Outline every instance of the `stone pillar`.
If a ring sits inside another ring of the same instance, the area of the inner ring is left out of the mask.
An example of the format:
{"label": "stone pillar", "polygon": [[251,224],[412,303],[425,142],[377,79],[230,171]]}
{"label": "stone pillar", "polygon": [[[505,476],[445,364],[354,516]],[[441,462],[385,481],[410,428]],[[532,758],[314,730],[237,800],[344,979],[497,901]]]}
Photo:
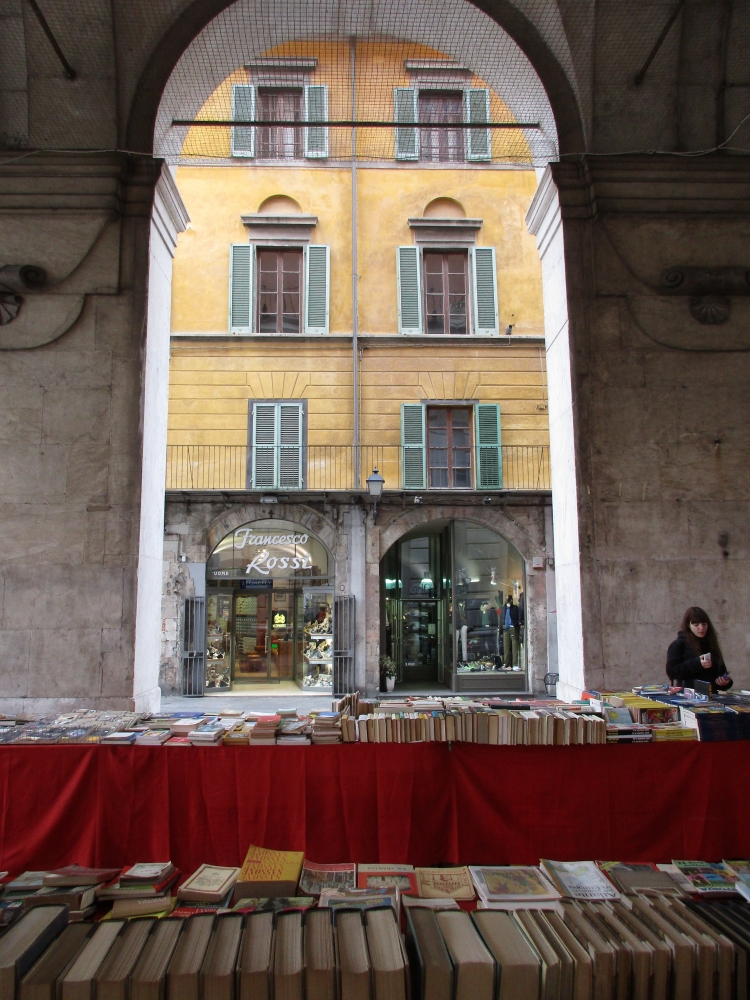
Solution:
{"label": "stone pillar", "polygon": [[[149,665],[135,669],[135,632],[140,558],[162,541],[154,534],[155,510],[146,517],[141,508],[145,420],[150,422],[143,372],[149,356],[145,327],[151,209],[161,164],[150,159],[122,154],[30,154],[4,165],[0,177],[0,265],[31,265],[46,271],[46,281],[26,287],[19,272],[2,271],[4,313],[0,331],[0,372],[4,403],[0,444],[0,587],[0,712],[53,711],[69,706],[126,707],[155,701]],[[140,545],[141,529],[150,532],[148,544]],[[144,379],[153,390],[153,370]]]}
{"label": "stone pillar", "polygon": [[165,166],[156,186],[151,224],[149,264],[147,320],[143,384],[143,445],[136,613],[135,655],[133,685],[133,697],[136,710],[158,710],[160,704],[159,671],[160,661],[164,515],[169,378],[172,264],[178,233],[185,230],[190,220],[169,169]]}
{"label": "stone pillar", "polygon": [[[750,400],[750,286],[747,281],[750,222],[750,169],[743,157],[715,154],[689,158],[663,155],[588,157],[551,165],[561,204],[568,292],[570,373],[577,488],[576,511],[564,510],[565,530],[577,520],[585,686],[615,690],[640,682],[665,680],[666,650],[688,605],[702,605],[716,624],[727,662],[739,687],[750,687],[747,648],[750,620]],[[576,583],[561,565],[556,468],[570,469],[570,448],[561,455],[552,409],[553,381],[566,371],[567,360],[548,345],[556,557],[561,676],[572,622],[563,618],[568,587]],[[568,488],[565,503],[575,496]]]}
{"label": "stone pillar", "polygon": [[579,529],[576,484],[574,421],[565,264],[562,224],[557,191],[549,166],[543,175],[526,217],[529,230],[536,237],[542,265],[547,371],[554,537],[557,653],[559,680],[557,687],[558,695],[563,698],[577,698],[584,687]]}

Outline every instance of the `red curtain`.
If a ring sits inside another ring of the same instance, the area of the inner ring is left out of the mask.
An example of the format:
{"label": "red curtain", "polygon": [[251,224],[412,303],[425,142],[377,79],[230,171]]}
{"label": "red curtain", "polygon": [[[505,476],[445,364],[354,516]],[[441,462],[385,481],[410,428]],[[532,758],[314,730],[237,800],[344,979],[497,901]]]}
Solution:
{"label": "red curtain", "polygon": [[545,747],[498,747],[438,744],[244,748],[56,746],[0,748],[0,867],[12,873],[67,864],[106,865],[169,859],[187,873],[202,863],[240,865],[249,842],[273,848],[302,850],[315,862],[536,863],[540,857],[668,861],[677,857],[709,860],[750,856],[750,741],[718,744],[682,743],[637,746]]}

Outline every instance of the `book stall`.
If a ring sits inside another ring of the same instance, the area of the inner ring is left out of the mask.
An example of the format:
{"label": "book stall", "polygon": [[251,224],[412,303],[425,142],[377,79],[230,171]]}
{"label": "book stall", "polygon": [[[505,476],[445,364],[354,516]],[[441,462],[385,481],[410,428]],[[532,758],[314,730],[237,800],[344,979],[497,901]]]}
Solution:
{"label": "book stall", "polygon": [[320,1000],[600,1000],[746,1000],[750,954],[750,860],[649,862],[540,860],[536,865],[415,866],[405,863],[312,863],[302,852],[250,846],[241,867],[204,863],[184,874],[171,862],[137,862],[123,867],[93,868],[75,865],[4,875],[0,890],[0,996],[5,1000]]}

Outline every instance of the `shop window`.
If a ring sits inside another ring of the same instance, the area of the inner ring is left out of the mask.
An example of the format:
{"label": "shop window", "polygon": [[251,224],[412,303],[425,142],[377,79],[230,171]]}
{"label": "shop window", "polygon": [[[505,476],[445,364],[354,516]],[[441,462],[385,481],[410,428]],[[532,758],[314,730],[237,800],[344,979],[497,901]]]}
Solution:
{"label": "shop window", "polygon": [[250,446],[248,454],[248,489],[304,489],[304,463],[305,411],[304,402],[280,401],[253,401],[250,405],[249,418],[250,422],[249,435]]}
{"label": "shop window", "polygon": [[495,248],[489,247],[471,247],[466,250],[454,250],[401,245],[397,250],[397,284],[399,332],[403,334],[444,334],[463,335],[470,332],[480,335],[499,334]]}
{"label": "shop window", "polygon": [[406,490],[443,489],[470,489],[493,490],[502,488],[502,466],[499,404],[476,403],[471,407],[430,406],[419,404],[402,404],[402,488]]}
{"label": "shop window", "polygon": [[[439,162],[487,161],[491,159],[491,147],[490,130],[482,128],[461,128],[463,122],[475,126],[489,123],[490,100],[488,88],[469,88],[457,90],[442,90],[433,88],[397,87],[394,93],[394,120],[398,126],[395,130],[395,151],[397,160]],[[430,124],[443,126],[430,129]],[[412,123],[423,127],[409,127]],[[456,128],[444,127],[456,124]]]}
{"label": "shop window", "polygon": [[430,334],[449,334],[462,335],[467,333],[467,305],[468,295],[467,254],[463,252],[444,252],[424,251],[423,256],[423,281],[425,300],[425,331]]}
{"label": "shop window", "polygon": [[[302,88],[258,87],[253,84],[237,84],[232,87],[232,120],[249,122],[262,121],[322,123],[328,119],[328,94],[326,85],[307,85]],[[328,127],[309,124],[303,128],[296,128],[292,125],[274,127],[260,126],[234,126],[231,130],[231,156],[264,159],[324,158],[328,157]]]}
{"label": "shop window", "polygon": [[235,244],[230,247],[229,327],[231,333],[291,333],[320,334],[328,332],[329,312],[329,246],[311,243],[303,247],[264,247],[251,244]]}

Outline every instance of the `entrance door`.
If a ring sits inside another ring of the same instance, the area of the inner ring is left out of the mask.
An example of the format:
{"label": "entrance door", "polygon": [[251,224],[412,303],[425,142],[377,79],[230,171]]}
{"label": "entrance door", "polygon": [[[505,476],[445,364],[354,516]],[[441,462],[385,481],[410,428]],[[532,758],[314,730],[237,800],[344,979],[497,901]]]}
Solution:
{"label": "entrance door", "polygon": [[274,588],[272,595],[272,612],[270,622],[268,675],[272,681],[293,680],[294,672],[296,637],[295,606],[295,590],[278,590]]}
{"label": "entrance door", "polygon": [[272,594],[271,590],[255,593],[249,593],[245,590],[234,591],[233,640],[234,681],[268,682],[271,678],[269,670],[269,616]]}
{"label": "entrance door", "polygon": [[402,612],[401,617],[402,640],[401,649],[403,660],[403,681],[408,682],[433,682],[438,680],[439,657],[438,600],[414,601],[401,601]]}

